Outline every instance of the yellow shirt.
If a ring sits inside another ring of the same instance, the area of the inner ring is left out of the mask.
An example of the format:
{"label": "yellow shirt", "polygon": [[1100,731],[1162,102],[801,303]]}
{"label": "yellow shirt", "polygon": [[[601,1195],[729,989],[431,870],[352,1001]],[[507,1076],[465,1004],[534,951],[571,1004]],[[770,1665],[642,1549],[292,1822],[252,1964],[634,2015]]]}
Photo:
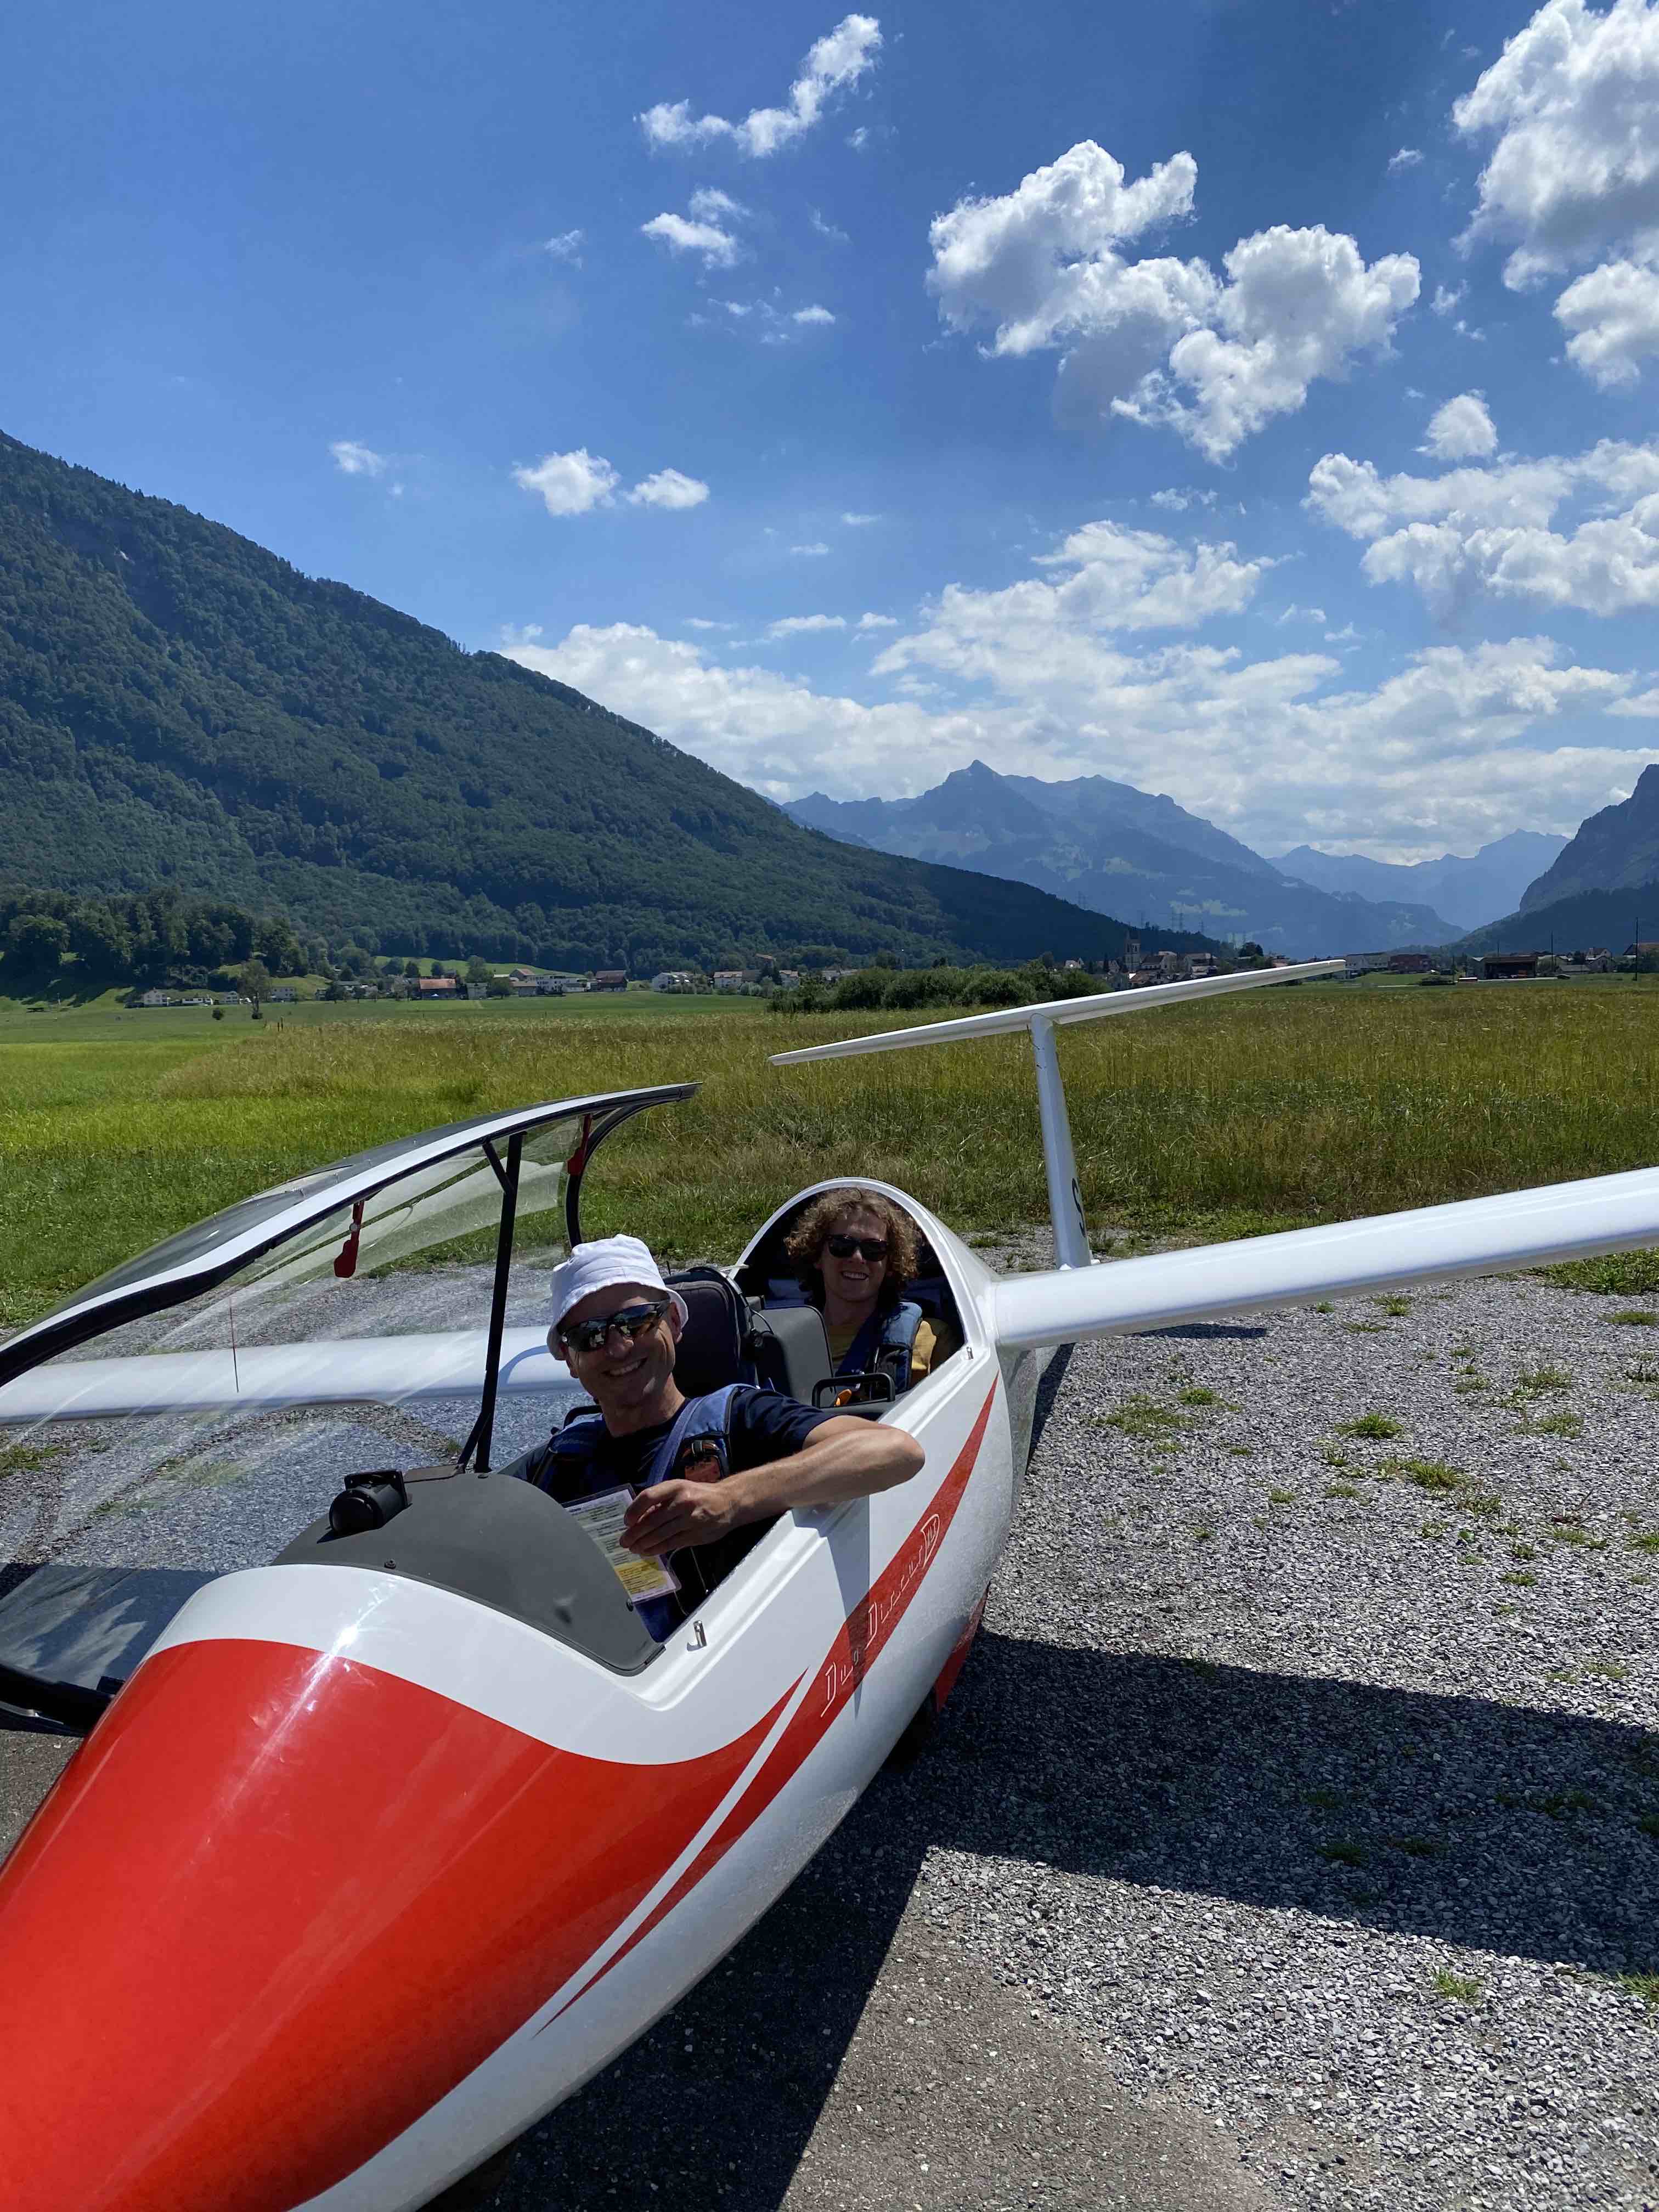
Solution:
{"label": "yellow shirt", "polygon": [[[919,1327],[911,1358],[912,1380],[918,1381],[961,1346],[961,1337],[945,1322],[923,1319]],[[833,1366],[837,1368],[851,1348],[862,1323],[854,1323],[840,1328],[831,1327],[826,1319],[826,1330]]]}

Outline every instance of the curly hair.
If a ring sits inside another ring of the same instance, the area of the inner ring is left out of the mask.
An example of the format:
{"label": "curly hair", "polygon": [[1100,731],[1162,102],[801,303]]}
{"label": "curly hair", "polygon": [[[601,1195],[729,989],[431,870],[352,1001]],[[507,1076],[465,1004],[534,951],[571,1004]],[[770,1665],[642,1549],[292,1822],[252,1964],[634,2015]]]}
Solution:
{"label": "curly hair", "polygon": [[843,1186],[825,1193],[810,1204],[793,1228],[783,1247],[809,1297],[817,1304],[823,1295],[820,1264],[824,1243],[840,1219],[852,1212],[867,1212],[881,1221],[888,1244],[887,1267],[878,1302],[883,1309],[898,1302],[905,1285],[918,1271],[921,1243],[915,1223],[886,1196],[860,1186]]}

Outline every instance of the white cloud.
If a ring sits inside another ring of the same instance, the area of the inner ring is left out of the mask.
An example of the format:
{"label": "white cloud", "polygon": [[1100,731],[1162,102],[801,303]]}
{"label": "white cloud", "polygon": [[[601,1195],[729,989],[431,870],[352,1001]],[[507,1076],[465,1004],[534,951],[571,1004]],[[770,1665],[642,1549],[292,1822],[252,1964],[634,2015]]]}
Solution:
{"label": "white cloud", "polygon": [[844,246],[851,244],[848,233],[824,217],[819,210],[813,208],[808,210],[812,228],[820,235],[833,243]]}
{"label": "white cloud", "polygon": [[[1187,643],[1126,655],[1083,629],[1051,628],[1036,659],[1018,638],[1005,656],[988,624],[972,660],[985,692],[968,706],[956,702],[947,680],[877,704],[827,692],[763,666],[718,666],[695,645],[620,623],[574,628],[558,645],[515,647],[510,657],[583,691],[754,787],[781,798],[817,788],[850,797],[907,782],[917,790],[976,757],[1047,778],[1097,773],[1144,781],[1148,758],[1157,760],[1158,787],[1267,851],[1303,841],[1351,843],[1389,857],[1416,858],[1478,844],[1538,815],[1540,792],[1551,826],[1567,828],[1631,785],[1641,757],[1620,744],[1558,742],[1549,725],[1615,706],[1630,689],[1629,678],[1606,670],[1562,665],[1553,641],[1531,637],[1473,648],[1435,647],[1372,690],[1334,690],[1342,665],[1331,652],[1293,653],[1251,664],[1235,653]],[[1642,724],[1607,724],[1639,740]]]}
{"label": "white cloud", "polygon": [[862,633],[900,627],[896,617],[866,611],[860,618],[856,628]]}
{"label": "white cloud", "polygon": [[728,631],[738,626],[731,622],[688,617],[685,626],[702,631]]}
{"label": "white cloud", "polygon": [[1420,272],[1413,256],[1388,255],[1367,267],[1352,238],[1323,228],[1276,227],[1239,241],[1224,258],[1224,280],[1200,259],[1125,259],[1120,246],[1191,212],[1198,165],[1183,151],[1127,185],[1122,165],[1092,141],[1085,141],[1000,198],[964,200],[930,226],[934,259],[927,281],[947,325],[960,331],[990,324],[993,356],[1019,356],[1046,349],[1062,352],[1056,402],[1066,414],[1110,414],[1174,428],[1212,459],[1222,459],[1273,416],[1298,410],[1314,378],[1339,375],[1356,352],[1385,347],[1397,319],[1417,298]]}
{"label": "white cloud", "polygon": [[1487,457],[1496,450],[1498,441],[1496,430],[1481,394],[1463,392],[1443,404],[1431,417],[1427,427],[1425,443],[1418,450],[1437,459],[1446,461]]}
{"label": "white cloud", "polygon": [[619,477],[610,462],[581,448],[562,453],[549,453],[534,465],[516,465],[513,471],[514,481],[523,489],[539,494],[550,515],[557,518],[579,516],[611,501]]}
{"label": "white cloud", "polygon": [[554,259],[566,261],[578,267],[582,265],[581,248],[584,243],[584,232],[579,228],[549,238],[544,241],[543,250]]}
{"label": "white cloud", "polygon": [[890,644],[874,665],[880,673],[899,674],[922,667],[963,680],[1006,682],[1016,670],[1022,683],[1042,685],[1041,671],[1049,656],[1114,655],[1107,641],[1116,633],[1194,628],[1216,617],[1237,614],[1248,605],[1268,562],[1242,562],[1228,542],[1183,548],[1168,538],[1101,520],[1073,532],[1055,554],[1038,557],[1036,567],[1070,572],[1055,580],[1031,577],[1000,590],[981,591],[949,584],[932,606],[924,629]]}
{"label": "white cloud", "polygon": [[779,639],[792,635],[845,630],[848,625],[844,617],[819,614],[779,618],[769,625],[767,635],[769,638]]}
{"label": "white cloud", "polygon": [[1432,311],[1436,315],[1444,318],[1453,313],[1464,298],[1468,285],[1461,283],[1455,288],[1449,288],[1443,283],[1437,285],[1431,304]]}
{"label": "white cloud", "polygon": [[1316,606],[1304,606],[1293,603],[1276,617],[1276,626],[1284,626],[1294,621],[1304,621],[1315,623],[1322,628],[1328,620],[1324,609]]}
{"label": "white cloud", "polygon": [[1577,280],[1560,295],[1554,306],[1554,317],[1571,335],[1565,350],[1574,364],[1605,390],[1636,382],[1643,361],[1659,355],[1659,272],[1622,260],[1604,264]]}
{"label": "white cloud", "polygon": [[802,557],[818,557],[827,556],[830,550],[827,543],[820,541],[793,544],[788,550],[792,556]]}
{"label": "white cloud", "polygon": [[[1632,446],[1604,441],[1584,455],[1455,469],[1437,478],[1381,477],[1372,466],[1336,453],[1325,456],[1310,472],[1307,507],[1369,545],[1360,565],[1369,581],[1413,583],[1437,611],[1478,594],[1532,599],[1551,606],[1607,616],[1659,606],[1659,445]],[[1549,527],[1558,510],[1571,499],[1591,510],[1568,532]]]}
{"label": "white cloud", "polygon": [[820,305],[815,304],[794,311],[790,319],[797,325],[814,325],[823,326],[834,325],[838,320],[835,313]]}
{"label": "white cloud", "polygon": [[544,626],[538,623],[527,623],[521,625],[506,623],[500,626],[500,635],[502,647],[508,648],[527,644],[532,644],[544,635]]}
{"label": "white cloud", "polygon": [[1387,166],[1389,173],[1393,173],[1410,169],[1422,164],[1425,156],[1419,149],[1402,146],[1390,157]]}
{"label": "white cloud", "polygon": [[1151,504],[1165,511],[1183,512],[1194,507],[1213,507],[1218,493],[1212,489],[1201,489],[1167,488],[1151,494]]}
{"label": "white cloud", "polygon": [[657,104],[637,118],[653,149],[694,149],[716,141],[729,142],[747,156],[764,159],[805,134],[818,120],[831,95],[855,83],[873,65],[883,42],[877,18],[851,13],[810,49],[790,89],[787,107],[755,109],[736,125],[717,115],[692,116],[689,100]]}
{"label": "white cloud", "polygon": [[[539,494],[550,515],[561,519],[579,516],[614,503],[620,477],[609,460],[581,448],[562,453],[549,453],[533,466],[514,465],[514,480],[523,489]],[[670,467],[645,478],[624,495],[629,504],[669,510],[682,510],[702,504],[710,495],[708,484]]]}
{"label": "white cloud", "polygon": [[714,219],[698,219],[664,211],[641,226],[642,234],[666,246],[672,254],[692,253],[701,254],[706,269],[731,268],[742,258],[745,250],[735,236]]}
{"label": "white cloud", "polygon": [[627,495],[628,503],[672,510],[685,510],[704,503],[709,496],[708,484],[671,467],[652,474],[634,487]]}
{"label": "white cloud", "polygon": [[356,441],[343,440],[331,442],[329,450],[339,471],[349,476],[364,475],[380,477],[390,465],[387,458]]}
{"label": "white cloud", "polygon": [[1547,0],[1452,111],[1456,128],[1468,137],[1498,134],[1479,183],[1479,204],[1466,236],[1470,242],[1486,236],[1517,240],[1505,268],[1504,282],[1514,289],[1603,258],[1617,247],[1659,244],[1659,7],[1647,0],[1619,0],[1601,14],[1577,0]]}
{"label": "white cloud", "polygon": [[841,514],[840,519],[843,526],[854,528],[867,527],[879,523],[883,519],[880,514],[872,513],[861,513],[847,511]]}

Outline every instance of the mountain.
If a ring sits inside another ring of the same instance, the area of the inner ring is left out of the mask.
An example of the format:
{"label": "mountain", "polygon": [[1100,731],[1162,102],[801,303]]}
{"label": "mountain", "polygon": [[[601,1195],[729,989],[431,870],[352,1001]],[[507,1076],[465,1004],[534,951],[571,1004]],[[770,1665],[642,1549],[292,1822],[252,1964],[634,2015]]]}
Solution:
{"label": "mountain", "polygon": [[1518,902],[1520,912],[1529,914],[1567,897],[1595,891],[1626,891],[1659,879],[1659,764],[1644,767],[1629,798],[1587,818],[1553,864],[1533,882]]}
{"label": "mountain", "polygon": [[1601,946],[1620,954],[1639,936],[1644,944],[1659,940],[1659,878],[1616,891],[1595,890],[1573,893],[1547,903],[1512,913],[1470,934],[1455,949],[1472,955],[1497,951],[1566,952]]}
{"label": "mountain", "polygon": [[1430,907],[1338,895],[1291,880],[1252,850],[1174,802],[1098,776],[1053,782],[1000,774],[977,761],[916,798],[839,802],[817,793],[786,807],[794,819],[878,851],[974,867],[995,878],[1020,880],[1103,912],[1200,927],[1222,936],[1255,940],[1269,951],[1305,956],[1439,943],[1459,933]]}
{"label": "mountain", "polygon": [[1328,891],[1357,894],[1370,900],[1425,902],[1463,931],[1476,928],[1493,915],[1505,915],[1519,906],[1528,885],[1550,866],[1568,841],[1559,835],[1520,830],[1484,846],[1471,856],[1448,855],[1413,864],[1386,864],[1361,856],[1328,854],[1304,844],[1278,856],[1274,865],[1286,874]]}
{"label": "mountain", "polygon": [[883,854],[862,855],[793,824],[762,798],[583,696],[491,653],[470,654],[433,629],[343,585],[310,579],[229,529],[0,438],[0,884],[88,895],[163,888],[231,902],[374,950],[532,957],[554,966],[713,964],[736,953],[1018,959],[1042,951],[1096,958],[1121,949],[1125,926],[1024,884]]}

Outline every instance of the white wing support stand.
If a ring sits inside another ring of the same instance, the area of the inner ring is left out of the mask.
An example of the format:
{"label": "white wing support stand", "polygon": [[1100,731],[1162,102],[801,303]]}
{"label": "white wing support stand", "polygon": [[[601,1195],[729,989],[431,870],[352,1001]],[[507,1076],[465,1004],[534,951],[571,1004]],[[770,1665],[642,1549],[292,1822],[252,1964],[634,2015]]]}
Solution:
{"label": "white wing support stand", "polygon": [[782,1066],[901,1049],[1026,1030],[1030,1034],[1036,1068],[1046,1174],[1057,1267],[1061,1271],[1092,1266],[1066,1101],[1054,1033],[1057,1027],[1187,1002],[1191,1000],[1332,975],[1346,969],[1342,960],[1328,960],[1282,968],[1249,971],[1136,990],[1124,990],[1009,1008],[771,1055],[771,1065]]}

